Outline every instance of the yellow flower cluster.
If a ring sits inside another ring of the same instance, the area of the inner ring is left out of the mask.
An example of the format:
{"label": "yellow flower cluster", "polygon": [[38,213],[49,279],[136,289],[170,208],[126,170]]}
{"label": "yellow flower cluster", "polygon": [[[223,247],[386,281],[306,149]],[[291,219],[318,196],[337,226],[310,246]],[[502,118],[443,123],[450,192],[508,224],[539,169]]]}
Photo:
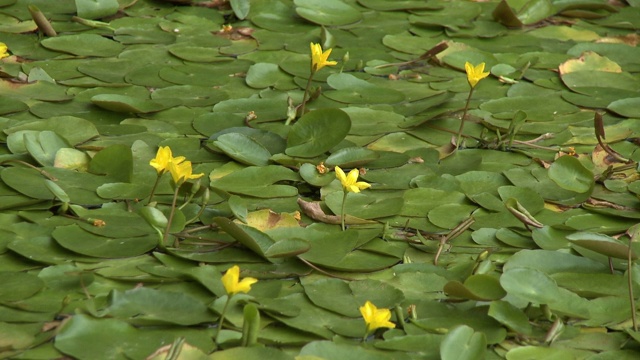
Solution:
{"label": "yellow flower cluster", "polygon": [[165,147],[160,147],[157,152],[156,157],[150,161],[150,165],[155,168],[159,175],[169,172],[171,173],[172,178],[176,185],[180,185],[188,180],[200,178],[204,175],[203,173],[197,174],[192,174],[192,166],[191,162],[186,160],[184,156],[173,157],[171,149],[167,146]]}

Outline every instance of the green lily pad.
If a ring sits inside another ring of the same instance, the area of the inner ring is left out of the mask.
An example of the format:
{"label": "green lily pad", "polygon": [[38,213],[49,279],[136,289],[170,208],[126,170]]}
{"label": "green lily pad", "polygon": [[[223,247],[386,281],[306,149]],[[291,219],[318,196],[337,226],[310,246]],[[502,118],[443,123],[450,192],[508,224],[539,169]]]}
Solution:
{"label": "green lily pad", "polygon": [[92,0],[76,0],[77,13],[79,17],[87,19],[97,19],[113,15],[117,12],[119,8],[119,4],[117,0],[111,0],[96,2]]}
{"label": "green lily pad", "polygon": [[282,71],[276,64],[268,63],[256,63],[251,66],[247,72],[246,79],[246,84],[253,88],[266,88],[271,86],[278,87],[291,82],[291,77]]}
{"label": "green lily pad", "polygon": [[336,26],[351,24],[361,20],[362,16],[360,12],[352,7],[338,0],[294,0],[296,13],[303,18],[319,25]]}
{"label": "green lily pad", "polygon": [[275,184],[276,182],[285,181],[293,181],[298,179],[298,175],[291,170],[281,166],[271,165],[260,167],[250,167],[230,173],[219,178],[215,177],[215,172],[211,173],[210,178],[210,187],[222,190],[226,192],[266,198],[277,197],[295,196],[298,193],[296,188],[289,185]]}
{"label": "green lily pad", "polygon": [[636,97],[634,98],[630,98],[617,100],[610,103],[607,107],[610,110],[622,116],[633,118],[640,118],[640,111],[637,109],[640,109],[640,97]]}
{"label": "green lily pad", "polygon": [[45,39],[41,41],[42,46],[51,50],[67,53],[79,56],[110,57],[118,55],[124,49],[124,45],[96,34],[75,34],[49,38]]}
{"label": "green lily pad", "polygon": [[338,109],[318,109],[310,112],[301,117],[291,128],[287,142],[287,148],[285,152],[288,156],[307,157],[314,157],[322,154],[334,147],[343,140],[348,133],[351,126],[350,120],[347,114]]}
{"label": "green lily pad", "polygon": [[504,297],[507,293],[501,287],[498,279],[493,276],[482,274],[478,274],[468,277],[464,282],[464,284],[457,281],[452,281],[446,284],[443,289],[447,295],[466,299],[486,301],[489,300],[498,300]]}
{"label": "green lily pad", "polygon": [[227,155],[238,162],[249,165],[263,166],[268,164],[271,153],[261,145],[249,137],[239,133],[228,133],[218,137],[214,144]]}
{"label": "green lily pad", "polygon": [[126,318],[135,317],[135,323],[141,325],[175,324],[180,325],[195,325],[207,322],[211,322],[215,319],[213,313],[210,312],[206,305],[194,297],[188,294],[163,291],[144,287],[122,292],[115,290],[110,295],[110,303],[107,310],[110,315],[116,318]]}
{"label": "green lily pad", "polygon": [[632,260],[638,259],[633,249],[628,248],[630,247],[611,237],[605,235],[594,233],[581,232],[572,234],[566,237],[570,242],[601,254],[618,259],[627,259],[630,255]]}
{"label": "green lily pad", "polygon": [[[346,214],[363,219],[372,219],[398,215],[403,207],[403,199],[399,197],[379,197],[373,194],[358,193],[354,193],[347,196]],[[343,195],[342,191],[338,191],[330,194],[324,200],[333,213],[340,215],[341,211]]]}
{"label": "green lily pad", "polygon": [[462,325],[450,330],[442,341],[440,348],[440,353],[441,359],[446,360],[462,359],[469,360],[479,360],[484,358],[484,351],[487,341],[485,335],[481,332],[475,332],[472,328],[465,325]]}
{"label": "green lily pad", "polygon": [[323,95],[330,99],[343,103],[358,104],[392,104],[402,102],[406,97],[402,92],[380,86],[374,85],[366,81],[357,78],[349,74],[342,73],[338,74],[333,74],[328,77],[327,81],[330,86],[336,90],[323,93]]}
{"label": "green lily pad", "polygon": [[153,249],[158,243],[158,234],[153,233],[145,236],[126,238],[110,238],[92,234],[75,225],[69,225],[56,228],[52,234],[54,238],[62,247],[80,254],[85,255],[102,258],[120,258],[137,256],[145,253]]}
{"label": "green lily pad", "polygon": [[488,314],[495,319],[504,325],[517,332],[526,335],[531,334],[532,330],[532,327],[526,314],[520,309],[506,301],[496,300],[498,301],[492,301],[489,310]]}
{"label": "green lily pad", "polygon": [[549,178],[555,182],[556,184],[564,189],[580,193],[584,193],[590,191],[594,184],[594,180],[592,172],[585,168],[579,160],[571,156],[562,156],[553,163],[549,169]]}
{"label": "green lily pad", "polygon": [[107,94],[97,95],[91,98],[91,102],[107,110],[116,112],[133,113],[147,113],[156,112],[164,109],[168,106],[148,99],[139,99],[125,95]]}
{"label": "green lily pad", "polygon": [[0,292],[0,301],[4,302],[17,301],[28,298],[34,295],[44,287],[44,282],[36,276],[28,273],[16,272],[2,272],[0,275],[4,276],[6,285]]}

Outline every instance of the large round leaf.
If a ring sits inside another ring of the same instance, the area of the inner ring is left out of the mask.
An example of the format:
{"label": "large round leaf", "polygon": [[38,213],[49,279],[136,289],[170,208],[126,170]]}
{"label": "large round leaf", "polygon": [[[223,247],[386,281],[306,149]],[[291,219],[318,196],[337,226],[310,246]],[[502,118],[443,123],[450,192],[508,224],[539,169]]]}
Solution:
{"label": "large round leaf", "polygon": [[329,108],[316,110],[302,116],[292,127],[288,137],[287,146],[285,153],[290,156],[295,156],[308,158],[317,156],[324,153],[340,143],[346,136],[350,130],[351,124],[349,116],[344,112],[338,109]]}
{"label": "large round leaf", "polygon": [[350,24],[359,21],[362,17],[361,13],[357,10],[341,1],[337,0],[295,0],[296,10],[297,14],[305,19],[320,25],[334,26]]}
{"label": "large round leaf", "polygon": [[75,35],[70,35],[48,38],[41,41],[42,46],[49,49],[81,56],[109,57],[118,55],[124,47],[119,43],[96,34],[79,34]]}
{"label": "large round leaf", "polygon": [[[621,242],[614,238],[602,234],[583,232],[579,232],[567,236],[567,239],[572,243],[584,247],[588,249],[607,256],[620,259],[627,259],[630,251],[629,246]],[[631,249],[631,259],[637,259],[637,255]]]}
{"label": "large round leaf", "polygon": [[487,342],[485,335],[481,332],[476,332],[470,327],[465,325],[461,325],[449,331],[441,343],[440,354],[442,360],[479,360],[484,359],[484,353]]}
{"label": "large round leaf", "polygon": [[76,225],[67,225],[55,229],[52,234],[54,238],[60,245],[69,250],[85,255],[102,258],[113,258],[134,257],[145,253],[151,250],[157,245],[158,239],[158,235],[154,233],[146,236],[141,236],[129,238],[112,238],[95,235],[85,231]]}
{"label": "large round leaf", "polygon": [[11,301],[15,301],[27,299],[35,294],[43,288],[44,282],[36,276],[31,274],[20,272],[0,272],[0,275],[3,280],[3,285],[0,289],[0,301],[4,302]]}
{"label": "large round leaf", "polygon": [[585,168],[579,160],[571,156],[566,155],[557,159],[550,167],[548,173],[549,178],[559,186],[564,189],[580,193],[586,193],[591,189],[594,183],[594,178],[592,172]]}
{"label": "large round leaf", "polygon": [[249,165],[263,166],[268,164],[271,153],[263,146],[247,136],[239,133],[228,133],[218,137],[214,144],[227,155],[238,162]]}
{"label": "large round leaf", "polygon": [[213,313],[210,312],[206,305],[193,296],[187,293],[179,293],[142,287],[123,292],[117,291],[112,292],[110,296],[110,304],[108,311],[111,316],[118,318],[125,318],[134,317],[137,324],[155,325],[160,324],[195,325],[206,322],[210,322],[214,320]]}
{"label": "large round leaf", "polygon": [[614,101],[607,106],[608,109],[615,112],[620,115],[632,118],[640,118],[640,97],[636,97],[634,98],[630,98],[622,99]]}
{"label": "large round leaf", "polygon": [[532,268],[515,268],[504,273],[500,278],[500,285],[511,295],[515,295],[530,302],[542,304],[547,304],[556,301],[561,296],[559,292],[558,287],[554,280],[542,272]]}
{"label": "large round leaf", "polygon": [[130,96],[113,94],[100,94],[102,95],[97,95],[91,98],[91,101],[98,106],[111,111],[129,113],[148,113],[163,110],[166,106],[152,100],[135,98]]}

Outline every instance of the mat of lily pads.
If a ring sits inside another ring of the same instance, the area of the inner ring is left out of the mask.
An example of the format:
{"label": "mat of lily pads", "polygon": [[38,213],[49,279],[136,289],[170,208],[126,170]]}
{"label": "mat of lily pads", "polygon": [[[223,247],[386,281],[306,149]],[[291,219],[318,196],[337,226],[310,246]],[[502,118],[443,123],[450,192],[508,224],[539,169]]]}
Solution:
{"label": "mat of lily pads", "polygon": [[640,35],[639,0],[419,0],[0,0],[0,358],[25,359],[467,359],[640,359],[640,336],[636,319],[640,286],[640,172]]}

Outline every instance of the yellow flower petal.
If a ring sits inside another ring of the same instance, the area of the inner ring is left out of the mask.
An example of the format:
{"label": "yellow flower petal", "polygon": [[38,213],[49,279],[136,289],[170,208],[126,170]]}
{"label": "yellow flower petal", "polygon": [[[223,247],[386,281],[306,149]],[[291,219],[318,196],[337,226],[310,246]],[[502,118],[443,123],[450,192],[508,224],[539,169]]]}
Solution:
{"label": "yellow flower petal", "polygon": [[229,296],[241,292],[246,293],[250,291],[251,285],[257,282],[258,280],[254,278],[248,277],[241,280],[243,281],[239,281],[239,275],[240,271],[239,266],[235,265],[226,271],[221,280],[226,291]]}
{"label": "yellow flower petal", "polygon": [[204,173],[196,174],[192,174],[192,166],[190,161],[185,161],[180,163],[176,163],[173,161],[169,161],[169,170],[171,174],[173,180],[175,184],[179,185],[190,179],[196,179],[204,176]]}
{"label": "yellow flower petal", "polygon": [[336,174],[336,178],[340,181],[342,185],[344,190],[348,192],[353,192],[358,193],[362,190],[371,187],[371,185],[365,182],[359,182],[357,181],[359,173],[358,169],[352,169],[347,176],[344,172],[340,167],[336,166],[335,169]]}
{"label": "yellow flower petal", "polygon": [[465,70],[467,74],[467,78],[469,83],[472,88],[476,86],[478,82],[486,77],[491,73],[487,72],[484,72],[485,65],[484,61],[478,65],[474,67],[471,63],[467,62],[465,64]]}
{"label": "yellow flower petal", "polygon": [[332,66],[337,65],[337,61],[328,61],[328,57],[330,56],[332,49],[328,49],[323,52],[320,44],[310,43],[311,57],[312,63],[311,68],[312,66],[312,72],[320,71],[319,70],[326,66]]}
{"label": "yellow flower petal", "polygon": [[155,168],[158,173],[161,174],[169,170],[168,165],[172,158],[172,154],[171,150],[168,146],[166,147],[160,147],[157,152],[156,157],[150,161],[150,165]]}
{"label": "yellow flower petal", "polygon": [[4,43],[0,42],[0,59],[10,56],[7,51],[8,49],[7,45]]}
{"label": "yellow flower petal", "polygon": [[395,324],[391,322],[390,323],[391,313],[389,309],[378,309],[374,304],[368,301],[359,309],[364,319],[367,329],[367,334],[368,334],[379,328],[395,328]]}
{"label": "yellow flower petal", "polygon": [[336,166],[334,170],[335,170],[336,174],[336,177],[343,185],[346,181],[346,176],[344,172],[340,167]]}

